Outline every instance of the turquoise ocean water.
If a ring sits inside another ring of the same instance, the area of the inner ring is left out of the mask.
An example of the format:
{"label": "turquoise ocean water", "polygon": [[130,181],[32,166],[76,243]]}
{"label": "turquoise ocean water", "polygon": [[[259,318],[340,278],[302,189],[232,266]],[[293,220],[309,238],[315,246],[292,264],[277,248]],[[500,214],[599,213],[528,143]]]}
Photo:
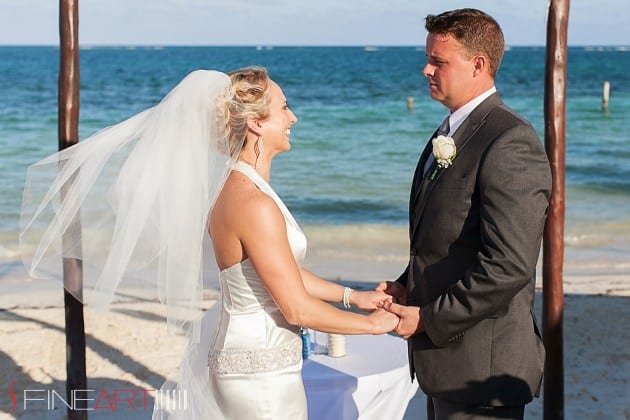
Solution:
{"label": "turquoise ocean water", "polygon": [[[420,72],[424,63],[424,49],[411,47],[366,48],[362,47],[97,47],[81,49],[80,134],[81,139],[103,127],[111,125],[157,103],[187,72],[200,68],[227,71],[250,64],[264,65],[283,89],[300,122],[292,128],[292,151],[275,158],[271,183],[305,229],[320,258],[352,259],[363,258],[379,261],[405,261],[407,211],[410,182],[417,159],[428,138],[447,113],[444,107],[428,98],[427,84]],[[630,76],[630,47],[573,47],[569,49],[567,90],[566,244],[568,265],[576,270],[627,270],[630,245]],[[26,166],[57,150],[57,82],[59,51],[57,47],[0,47],[0,267],[19,260],[17,240],[21,194]],[[507,51],[496,82],[505,102],[531,121],[542,140],[544,133],[543,109],[545,52],[543,47],[513,47]],[[601,110],[602,87],[605,80],[611,83],[609,111]],[[415,98],[413,111],[406,110],[408,96]]]}

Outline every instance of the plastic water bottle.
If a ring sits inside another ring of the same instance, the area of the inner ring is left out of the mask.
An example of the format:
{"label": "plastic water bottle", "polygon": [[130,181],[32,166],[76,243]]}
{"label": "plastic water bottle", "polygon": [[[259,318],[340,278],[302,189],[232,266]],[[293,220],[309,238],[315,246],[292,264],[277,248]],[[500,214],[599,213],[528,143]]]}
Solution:
{"label": "plastic water bottle", "polygon": [[309,358],[309,357],[311,353],[311,348],[310,335],[307,328],[303,327],[300,327],[300,334],[302,342],[302,357],[304,360]]}

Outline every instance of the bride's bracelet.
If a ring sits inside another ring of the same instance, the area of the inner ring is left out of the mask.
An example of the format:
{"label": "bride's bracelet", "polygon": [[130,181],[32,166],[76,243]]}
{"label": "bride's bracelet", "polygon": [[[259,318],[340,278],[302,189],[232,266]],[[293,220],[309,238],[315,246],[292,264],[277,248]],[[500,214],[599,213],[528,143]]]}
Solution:
{"label": "bride's bracelet", "polygon": [[353,289],[348,287],[344,287],[343,294],[342,303],[343,301],[343,306],[347,309],[349,309],[351,307],[349,299],[350,297],[351,292],[354,291]]}

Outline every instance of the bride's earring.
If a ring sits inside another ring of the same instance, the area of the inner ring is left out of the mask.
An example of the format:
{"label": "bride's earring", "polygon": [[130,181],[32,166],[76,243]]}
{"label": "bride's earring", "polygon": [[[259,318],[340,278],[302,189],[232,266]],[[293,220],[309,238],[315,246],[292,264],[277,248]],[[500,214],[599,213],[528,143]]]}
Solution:
{"label": "bride's earring", "polygon": [[254,151],[256,156],[255,167],[258,171],[258,160],[264,149],[263,135],[259,136],[254,146]]}

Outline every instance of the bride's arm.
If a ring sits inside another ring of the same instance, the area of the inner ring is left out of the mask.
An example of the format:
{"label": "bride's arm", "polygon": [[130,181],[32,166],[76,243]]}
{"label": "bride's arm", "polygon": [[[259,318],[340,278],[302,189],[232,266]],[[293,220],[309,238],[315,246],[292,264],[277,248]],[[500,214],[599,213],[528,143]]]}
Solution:
{"label": "bride's arm", "polygon": [[[303,282],[309,294],[325,301],[334,303],[343,302],[344,286],[329,281],[321,278],[309,271],[302,268],[300,271]],[[384,303],[392,300],[391,296],[380,290],[364,291],[351,290],[349,297],[349,304],[355,306],[364,311],[372,311],[382,306]]]}
{"label": "bride's arm", "polygon": [[[254,268],[289,323],[315,329],[326,332],[348,334],[381,334],[391,330],[398,324],[398,317],[382,309],[375,311],[368,315],[363,315],[338,309],[308,292],[289,245],[284,217],[277,206],[270,197],[260,194],[250,200],[237,210],[239,223],[238,235],[244,249]],[[343,287],[335,284],[325,285],[325,280],[311,282],[312,278],[306,281],[334,301],[339,301],[343,292]]]}

